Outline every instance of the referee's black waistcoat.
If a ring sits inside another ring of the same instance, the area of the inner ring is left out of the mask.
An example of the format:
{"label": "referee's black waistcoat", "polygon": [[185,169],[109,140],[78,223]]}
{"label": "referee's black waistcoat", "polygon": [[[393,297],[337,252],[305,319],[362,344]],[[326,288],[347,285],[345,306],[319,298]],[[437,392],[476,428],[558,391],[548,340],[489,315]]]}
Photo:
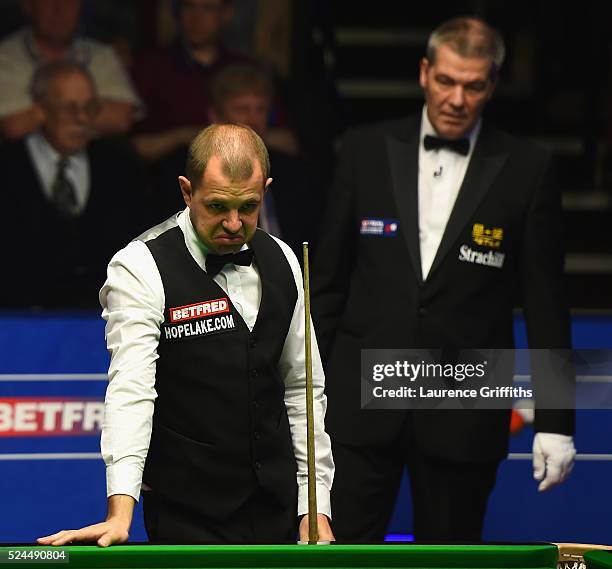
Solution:
{"label": "referee's black waistcoat", "polygon": [[297,300],[297,290],[291,268],[279,245],[267,234],[258,229],[251,243],[261,280],[262,295],[255,327],[250,331],[225,292],[197,264],[187,249],[181,229],[174,224],[169,230],[148,233],[155,238],[145,240],[159,269],[165,292],[164,320],[159,343],[155,385],[157,393],[151,441],[142,480],[165,499],[200,512],[209,518],[222,519],[231,515],[258,489],[264,488],[285,508],[297,508],[296,465],[284,397],[284,385],[278,373],[278,364]]}

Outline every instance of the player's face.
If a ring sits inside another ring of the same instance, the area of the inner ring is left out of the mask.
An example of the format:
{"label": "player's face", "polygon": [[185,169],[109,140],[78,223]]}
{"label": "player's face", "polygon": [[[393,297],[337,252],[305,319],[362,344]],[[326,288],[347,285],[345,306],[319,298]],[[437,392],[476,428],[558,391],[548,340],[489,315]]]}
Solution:
{"label": "player's face", "polygon": [[486,103],[492,96],[496,83],[491,78],[490,72],[492,63],[489,58],[464,58],[443,43],[437,50],[434,63],[425,58],[420,63],[420,83],[424,90],[427,107],[428,117],[439,136],[449,139],[457,139],[465,136],[473,127],[481,114]]}
{"label": "player's face", "polygon": [[261,167],[257,160],[253,161],[253,174],[248,180],[232,181],[224,174],[221,159],[214,155],[208,162],[201,184],[196,188],[192,188],[190,182],[182,176],[179,179],[185,202],[189,206],[192,223],[200,239],[207,248],[214,253],[221,254],[236,252],[253,237],[257,224],[259,212],[263,201],[264,193],[272,179],[264,180]]}

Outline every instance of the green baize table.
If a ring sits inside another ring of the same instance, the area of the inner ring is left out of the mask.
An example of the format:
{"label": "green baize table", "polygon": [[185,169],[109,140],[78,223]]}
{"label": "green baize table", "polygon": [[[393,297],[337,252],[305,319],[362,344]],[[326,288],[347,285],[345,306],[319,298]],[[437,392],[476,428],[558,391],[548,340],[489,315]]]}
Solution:
{"label": "green baize table", "polygon": [[612,569],[612,551],[591,551],[584,554],[584,558],[586,565],[587,569]]}
{"label": "green baize table", "polygon": [[[214,569],[319,568],[324,569],[347,568],[371,569],[390,568],[447,568],[472,569],[476,568],[493,569],[518,568],[525,569],[556,568],[558,549],[552,544],[506,545],[427,545],[405,544],[355,545],[332,544],[326,545],[131,545],[102,548],[91,546],[71,546],[64,548],[69,555],[69,563],[34,562],[26,561],[0,563],[0,568],[19,567],[23,569],[51,567],[71,569],[101,568],[108,569],[148,568],[153,569]],[[0,558],[5,561],[8,549],[27,549],[38,550],[51,548],[17,546],[13,547],[2,546],[0,550]]]}

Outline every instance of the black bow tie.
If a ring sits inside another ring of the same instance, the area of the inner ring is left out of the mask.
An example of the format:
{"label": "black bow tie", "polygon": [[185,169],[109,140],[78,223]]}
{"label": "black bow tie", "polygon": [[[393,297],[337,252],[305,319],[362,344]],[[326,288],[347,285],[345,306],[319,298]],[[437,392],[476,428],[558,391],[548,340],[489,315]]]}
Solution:
{"label": "black bow tie", "polygon": [[251,265],[253,259],[254,253],[252,249],[248,249],[235,253],[220,255],[209,253],[206,258],[206,271],[209,276],[213,277],[219,273],[226,264],[230,264],[246,266]]}
{"label": "black bow tie", "polygon": [[469,139],[463,138],[455,140],[450,140],[428,135],[424,136],[424,146],[425,150],[437,150],[441,148],[447,148],[464,156],[468,156],[470,145]]}

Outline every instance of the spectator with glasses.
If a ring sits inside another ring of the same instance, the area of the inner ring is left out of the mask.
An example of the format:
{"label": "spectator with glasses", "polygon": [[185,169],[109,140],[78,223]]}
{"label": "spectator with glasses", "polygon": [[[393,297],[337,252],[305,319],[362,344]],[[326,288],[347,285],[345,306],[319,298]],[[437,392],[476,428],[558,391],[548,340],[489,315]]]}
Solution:
{"label": "spectator with glasses", "polygon": [[104,279],[106,265],[114,250],[138,232],[136,200],[142,187],[143,176],[140,163],[129,147],[123,148],[111,140],[92,140],[96,121],[103,109],[92,76],[84,66],[70,61],[62,61],[42,66],[34,76],[31,91],[33,103],[42,120],[40,128],[23,139],[6,145],[0,154],[0,167],[3,173],[3,211],[10,212],[2,226],[3,242],[13,244],[5,248],[11,275],[3,281],[4,294],[0,303],[4,306],[79,307],[97,306],[97,292]]}

